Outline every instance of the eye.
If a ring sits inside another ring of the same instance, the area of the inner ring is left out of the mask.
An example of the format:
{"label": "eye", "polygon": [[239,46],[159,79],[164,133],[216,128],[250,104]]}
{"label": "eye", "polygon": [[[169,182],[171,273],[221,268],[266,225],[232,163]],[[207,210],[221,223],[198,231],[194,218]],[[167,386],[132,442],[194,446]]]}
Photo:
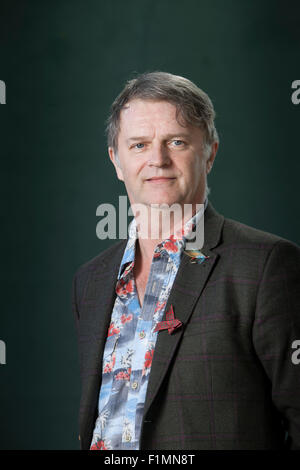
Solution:
{"label": "eye", "polygon": [[144,146],[144,144],[142,143],[137,143],[137,145],[136,143],[134,147],[138,149],[142,149]]}
{"label": "eye", "polygon": [[185,143],[181,140],[177,139],[171,142],[175,145],[173,146],[180,146],[184,144]]}

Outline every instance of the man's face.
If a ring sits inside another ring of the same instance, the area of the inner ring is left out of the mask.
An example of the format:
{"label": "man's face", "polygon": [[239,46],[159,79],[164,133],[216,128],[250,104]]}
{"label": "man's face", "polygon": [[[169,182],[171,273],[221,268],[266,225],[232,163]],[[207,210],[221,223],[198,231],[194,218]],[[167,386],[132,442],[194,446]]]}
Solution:
{"label": "man's face", "polygon": [[136,99],[129,102],[125,109],[121,111],[120,128],[118,139],[118,148],[119,166],[116,161],[116,156],[112,148],[109,148],[109,155],[115,166],[118,178],[124,181],[128,195],[131,204],[141,203],[147,205],[164,203],[170,205],[174,203],[185,204],[199,204],[204,202],[205,195],[206,175],[210,171],[217,149],[217,144],[213,144],[211,154],[207,157],[204,152],[203,139],[203,131],[197,127],[189,125],[185,127],[179,124],[176,118],[176,107],[168,102]]}

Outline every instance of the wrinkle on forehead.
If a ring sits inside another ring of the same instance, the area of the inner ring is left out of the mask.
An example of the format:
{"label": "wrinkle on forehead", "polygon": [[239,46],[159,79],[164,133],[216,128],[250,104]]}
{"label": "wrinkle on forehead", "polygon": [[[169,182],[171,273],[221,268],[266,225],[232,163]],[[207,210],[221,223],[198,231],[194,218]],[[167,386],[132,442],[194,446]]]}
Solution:
{"label": "wrinkle on forehead", "polygon": [[[161,100],[150,100],[135,99],[127,103],[121,111],[120,116],[120,129],[131,125],[133,123],[138,125],[141,127],[146,126],[151,128],[153,124],[161,126],[169,125],[173,122],[178,127],[185,128],[188,126],[178,120],[177,109],[175,105],[167,101]],[[154,109],[153,104],[158,105]]]}
{"label": "wrinkle on forehead", "polygon": [[140,99],[134,99],[125,104],[121,111],[121,113],[125,114],[129,114],[131,112],[136,111],[138,112],[142,107],[144,111],[144,109],[150,106],[152,108],[151,104],[152,105],[154,104],[163,106],[165,109],[169,108],[169,114],[174,116],[175,118],[177,109],[176,106],[168,101],[164,100],[141,99]]}

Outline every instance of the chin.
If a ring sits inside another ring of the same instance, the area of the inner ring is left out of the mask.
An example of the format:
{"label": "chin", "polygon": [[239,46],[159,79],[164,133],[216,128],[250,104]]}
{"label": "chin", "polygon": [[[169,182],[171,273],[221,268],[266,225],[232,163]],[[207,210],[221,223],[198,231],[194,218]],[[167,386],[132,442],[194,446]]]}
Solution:
{"label": "chin", "polygon": [[171,199],[166,199],[168,198],[162,199],[163,198],[158,198],[155,200],[150,201],[152,202],[147,202],[147,204],[148,206],[153,205],[157,205],[161,206],[162,205],[166,205],[170,207],[174,204],[180,204],[179,201]]}
{"label": "chin", "polygon": [[178,194],[162,193],[160,194],[158,190],[157,192],[149,197],[147,203],[150,204],[166,204],[171,205],[175,203],[180,203],[180,200],[178,200]]}
{"label": "chin", "polygon": [[171,204],[177,201],[178,198],[169,194],[159,194],[159,192],[155,193],[157,194],[152,195],[149,197],[147,197],[147,202],[150,204],[158,204],[156,203],[162,204],[164,203]]}

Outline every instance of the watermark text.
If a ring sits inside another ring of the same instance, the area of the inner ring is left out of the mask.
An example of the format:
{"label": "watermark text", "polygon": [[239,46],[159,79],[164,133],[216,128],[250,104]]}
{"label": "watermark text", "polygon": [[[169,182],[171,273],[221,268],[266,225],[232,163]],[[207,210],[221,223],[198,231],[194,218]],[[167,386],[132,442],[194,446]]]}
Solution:
{"label": "watermark text", "polygon": [[292,93],[291,97],[291,100],[294,105],[298,105],[300,102],[300,80],[294,80],[292,83],[291,88],[296,90]]}
{"label": "watermark text", "polygon": [[2,340],[0,340],[0,364],[2,365],[6,364],[6,345],[4,341]]}
{"label": "watermark text", "polygon": [[6,86],[4,81],[0,80],[0,104],[6,104]]}
{"label": "watermark text", "polygon": [[291,358],[292,362],[294,365],[298,365],[300,362],[300,340],[294,340],[291,347],[293,348],[291,349],[296,349],[293,353]]}
{"label": "watermark text", "polygon": [[[127,239],[128,235],[133,237],[136,233],[140,239],[162,240],[172,237],[176,238],[180,238],[184,236],[186,240],[186,250],[199,250],[203,247],[204,241],[204,204],[184,204],[183,206],[177,203],[171,205],[165,204],[146,204],[138,203],[127,206],[127,196],[119,196],[119,206],[118,210],[111,203],[104,203],[99,205],[96,210],[96,215],[102,217],[96,227],[96,234],[99,239]],[[133,226],[128,219],[132,215],[135,220]],[[117,233],[117,224],[118,226],[118,236]]]}

